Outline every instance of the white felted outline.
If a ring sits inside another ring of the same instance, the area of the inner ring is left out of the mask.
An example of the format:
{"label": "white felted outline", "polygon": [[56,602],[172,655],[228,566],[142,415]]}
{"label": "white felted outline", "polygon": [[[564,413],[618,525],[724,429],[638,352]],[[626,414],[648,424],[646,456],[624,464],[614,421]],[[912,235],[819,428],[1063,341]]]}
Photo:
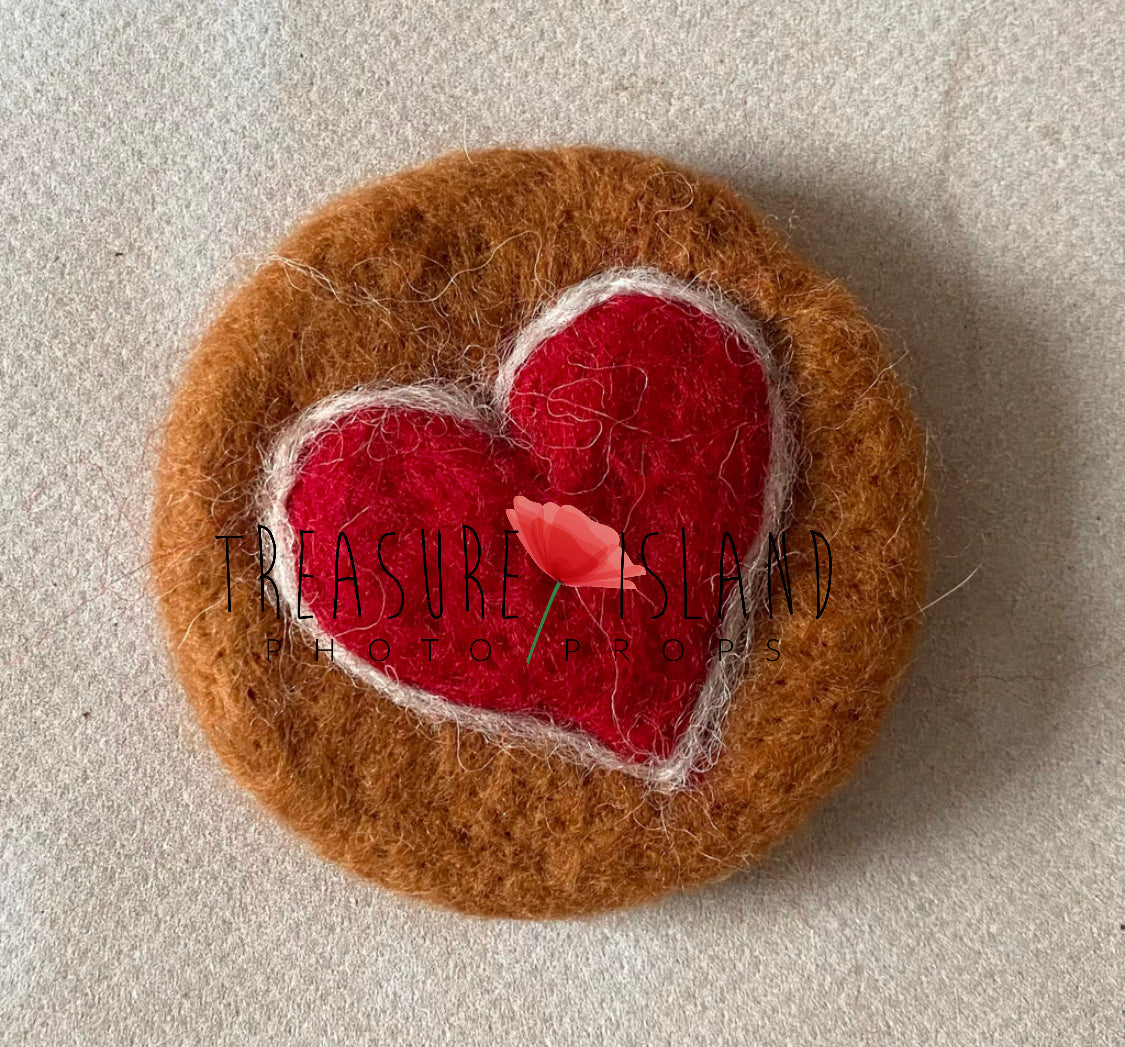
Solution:
{"label": "white felted outline", "polygon": [[263,487],[263,518],[277,542],[273,577],[290,620],[312,638],[323,643],[334,639],[315,618],[296,619],[295,533],[288,520],[287,503],[307,449],[328,428],[372,407],[403,408],[445,415],[480,426],[490,436],[506,439],[507,406],[518,372],[537,347],[589,309],[619,294],[638,293],[689,304],[720,322],[750,348],[766,376],[771,445],[759,533],[741,565],[752,609],[744,618],[738,593],[732,590],[720,623],[719,638],[732,641],[732,652],[712,659],[689,721],[671,754],[664,759],[630,763],[579,730],[562,728],[528,714],[510,714],[468,707],[399,681],[345,648],[334,654],[335,663],[397,704],[433,721],[450,721],[488,736],[498,743],[560,753],[581,765],[617,770],[638,778],[657,791],[670,792],[687,787],[693,774],[710,768],[720,751],[722,722],[753,643],[753,614],[764,590],[769,534],[781,531],[794,469],[795,445],[785,417],[785,384],[758,325],[713,289],[689,285],[650,268],[606,271],[567,288],[554,303],[546,306],[517,334],[499,368],[490,400],[473,399],[473,387],[450,383],[426,382],[395,387],[364,386],[328,397],[297,416],[281,433],[268,456]]}

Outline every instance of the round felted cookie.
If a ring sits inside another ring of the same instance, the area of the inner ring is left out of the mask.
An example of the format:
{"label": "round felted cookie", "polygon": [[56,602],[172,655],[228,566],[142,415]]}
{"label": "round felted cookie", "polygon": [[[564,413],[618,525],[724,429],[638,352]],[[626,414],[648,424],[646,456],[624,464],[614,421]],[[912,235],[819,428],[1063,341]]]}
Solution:
{"label": "round felted cookie", "polygon": [[871,741],[911,648],[925,574],[922,437],[876,333],[847,293],[800,261],[729,188],[653,157],[593,148],[458,154],[364,187],[332,203],[293,234],[234,296],[195,350],[167,426],[157,480],[153,564],[161,611],[181,678],[212,744],[235,777],[328,857],[390,888],[474,914],[547,917],[607,910],[722,877],[756,858],[844,780]]}

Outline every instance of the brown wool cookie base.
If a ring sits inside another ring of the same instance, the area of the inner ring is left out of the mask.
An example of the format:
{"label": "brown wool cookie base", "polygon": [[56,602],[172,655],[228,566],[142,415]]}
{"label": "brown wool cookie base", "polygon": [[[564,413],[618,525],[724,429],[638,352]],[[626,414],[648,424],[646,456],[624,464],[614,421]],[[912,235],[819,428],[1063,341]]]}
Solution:
{"label": "brown wool cookie base", "polygon": [[[924,580],[923,438],[876,333],[847,292],[800,261],[729,188],[657,158],[595,147],[454,155],[354,191],[313,216],[234,296],[195,350],[167,425],[157,480],[154,539],[154,586],[179,673],[207,735],[227,768],[269,808],[331,859],[387,887],[471,914],[553,918],[613,909],[723,877],[758,857],[845,779],[871,742],[911,648]],[[291,629],[280,654],[266,661],[266,638],[282,635],[274,617],[259,612],[256,563],[257,497],[264,457],[276,433],[300,410],[343,388],[380,379],[396,384],[434,377],[465,380],[478,368],[495,375],[499,350],[547,298],[601,270],[644,266],[718,287],[761,323],[792,382],[791,418],[802,452],[789,530],[795,615],[759,616],[750,675],[731,702],[720,759],[692,789],[655,795],[625,774],[580,768],[562,757],[503,747],[451,724],[428,724],[315,657],[308,641]],[[835,561],[831,600],[816,621],[809,528],[829,536]],[[231,543],[233,612],[228,614],[221,534],[245,534]],[[766,636],[780,638],[780,661],[761,658]]]}

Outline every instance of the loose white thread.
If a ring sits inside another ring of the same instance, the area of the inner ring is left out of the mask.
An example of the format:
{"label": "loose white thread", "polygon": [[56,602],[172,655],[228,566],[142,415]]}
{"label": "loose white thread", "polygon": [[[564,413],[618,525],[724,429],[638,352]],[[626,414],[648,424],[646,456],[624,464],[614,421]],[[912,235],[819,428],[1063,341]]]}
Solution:
{"label": "loose white thread", "polygon": [[[797,452],[786,418],[787,387],[757,324],[709,287],[689,285],[650,268],[600,273],[567,289],[519,332],[501,363],[490,396],[475,398],[471,387],[432,381],[391,388],[368,386],[333,395],[300,414],[280,434],[267,461],[262,492],[262,515],[276,540],[275,583],[290,620],[312,638],[323,643],[333,639],[316,618],[296,618],[295,533],[288,519],[287,504],[306,451],[324,431],[367,409],[399,407],[447,416],[501,435],[506,429],[509,400],[519,371],[539,345],[593,307],[620,294],[646,294],[691,305],[735,333],[764,370],[767,382],[771,450],[759,532],[742,565],[753,605],[757,607],[765,590],[769,534],[783,529]],[[392,701],[433,721],[450,721],[486,735],[497,744],[556,752],[582,765],[610,769],[634,776],[656,791],[671,792],[686,788],[693,775],[713,765],[721,748],[722,722],[753,643],[753,615],[743,615],[737,588],[729,595],[720,624],[720,638],[732,642],[731,653],[714,655],[688,723],[668,758],[629,762],[585,734],[560,727],[527,714],[509,714],[467,707],[397,680],[343,647],[335,662]]]}

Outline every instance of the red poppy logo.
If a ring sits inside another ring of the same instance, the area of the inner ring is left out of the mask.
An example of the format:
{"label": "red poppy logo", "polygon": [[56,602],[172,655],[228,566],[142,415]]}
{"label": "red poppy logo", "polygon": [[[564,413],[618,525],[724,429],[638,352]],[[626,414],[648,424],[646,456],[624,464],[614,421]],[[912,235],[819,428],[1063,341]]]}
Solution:
{"label": "red poppy logo", "polygon": [[507,510],[507,515],[521,542],[534,562],[556,583],[546,606],[527,657],[530,662],[550,609],[561,586],[637,589],[632,579],[645,574],[645,568],[634,564],[624,552],[619,535],[609,526],[596,522],[572,505],[542,504],[518,495],[514,500],[514,508]]}

